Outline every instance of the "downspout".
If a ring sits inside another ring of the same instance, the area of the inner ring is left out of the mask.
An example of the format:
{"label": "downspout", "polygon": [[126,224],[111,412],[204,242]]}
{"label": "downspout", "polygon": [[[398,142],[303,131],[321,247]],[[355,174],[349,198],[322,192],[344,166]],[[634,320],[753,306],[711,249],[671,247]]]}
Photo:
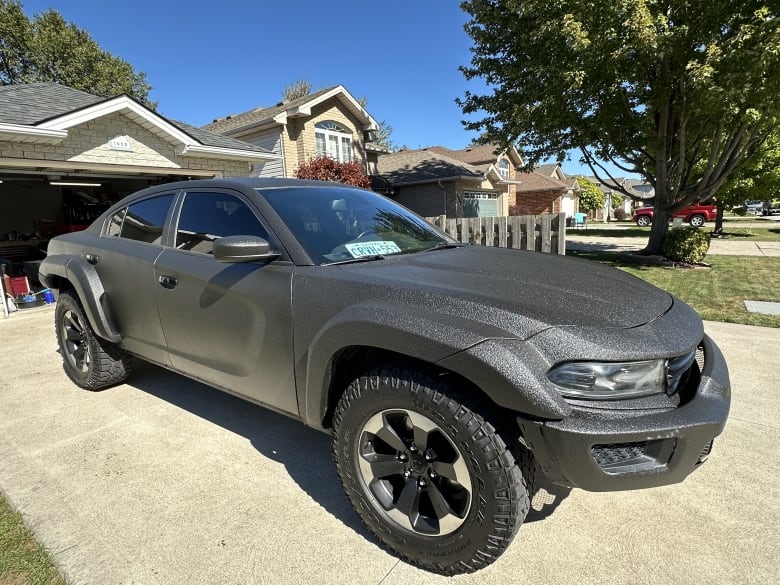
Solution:
{"label": "downspout", "polygon": [[[443,193],[443,214],[446,219],[447,213],[447,193],[446,188],[443,184],[441,180],[437,180],[437,182],[438,186],[442,189]],[[457,216],[457,208],[455,211],[455,215]]]}

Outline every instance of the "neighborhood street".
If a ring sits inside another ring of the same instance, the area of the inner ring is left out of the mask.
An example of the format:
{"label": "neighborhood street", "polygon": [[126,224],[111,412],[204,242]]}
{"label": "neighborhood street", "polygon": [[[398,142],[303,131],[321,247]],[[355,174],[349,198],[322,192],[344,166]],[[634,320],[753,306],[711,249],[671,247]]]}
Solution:
{"label": "neighborhood street", "polygon": [[777,470],[780,466],[780,400],[771,360],[780,345],[780,330],[710,322],[704,324],[724,352],[732,373],[733,399],[731,415],[709,461],[682,484],[636,492],[590,493],[547,485],[535,498],[533,509],[510,549],[493,565],[480,573],[448,579],[417,570],[381,549],[361,525],[342,494],[331,460],[329,438],[293,421],[152,366],[143,367],[127,383],[95,394],[76,388],[64,375],[54,339],[52,306],[18,312],[0,322],[0,489],[24,517],[72,585],[315,583],[405,585],[417,583],[672,584],[774,584],[780,580],[777,552],[780,546]]}

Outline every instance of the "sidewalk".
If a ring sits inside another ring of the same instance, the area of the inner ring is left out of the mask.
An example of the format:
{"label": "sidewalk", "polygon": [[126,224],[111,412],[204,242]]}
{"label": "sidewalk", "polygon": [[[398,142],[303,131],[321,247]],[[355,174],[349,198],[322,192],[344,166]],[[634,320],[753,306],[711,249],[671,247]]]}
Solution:
{"label": "sidewalk", "polygon": [[286,418],[152,366],[142,367],[127,383],[95,394],[73,387],[62,370],[53,331],[53,311],[47,306],[0,321],[0,489],[18,509],[73,585],[326,584],[374,585],[539,583],[547,585],[656,584],[692,585],[745,583],[774,585],[780,578],[776,555],[780,545],[777,470],[780,466],[780,408],[775,371],[757,356],[777,355],[780,330],[707,322],[705,327],[723,349],[731,369],[734,399],[730,419],[708,462],[680,485],[633,492],[592,493],[549,486],[536,497],[532,512],[511,547],[494,565],[476,574],[449,579],[414,569],[382,549],[360,524],[342,492],[331,461],[329,438]]}
{"label": "sidewalk", "polygon": [[[586,230],[567,230],[566,237],[566,250],[631,251],[641,250],[647,243],[647,237],[620,237],[588,236]],[[735,238],[712,238],[708,254],[719,255],[769,256],[774,257],[780,256],[780,242],[760,242],[739,240]]]}

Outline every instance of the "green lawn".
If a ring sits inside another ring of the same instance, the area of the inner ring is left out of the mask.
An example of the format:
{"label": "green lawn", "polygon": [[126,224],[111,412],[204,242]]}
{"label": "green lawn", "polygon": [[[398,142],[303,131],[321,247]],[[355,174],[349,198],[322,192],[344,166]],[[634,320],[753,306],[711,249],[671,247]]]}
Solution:
{"label": "green lawn", "polygon": [[64,580],[53,565],[46,551],[37,543],[32,534],[23,523],[21,515],[13,510],[0,493],[0,585],[66,585]]}
{"label": "green lawn", "polygon": [[566,254],[613,265],[676,295],[694,308],[706,320],[719,321],[773,327],[780,327],[780,316],[765,315],[747,312],[744,304],[745,300],[780,302],[780,257],[728,256],[708,256],[706,261],[712,268],[675,268],[642,264],[641,257],[633,258],[629,255],[612,252],[587,252],[581,251]]}

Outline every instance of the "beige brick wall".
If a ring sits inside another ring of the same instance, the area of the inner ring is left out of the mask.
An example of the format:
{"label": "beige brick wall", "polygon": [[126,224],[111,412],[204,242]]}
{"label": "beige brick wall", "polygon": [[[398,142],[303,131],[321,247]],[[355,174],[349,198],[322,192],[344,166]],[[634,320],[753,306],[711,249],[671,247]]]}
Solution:
{"label": "beige brick wall", "polygon": [[[176,154],[177,144],[170,143],[142,127],[121,113],[115,113],[69,129],[67,138],[59,144],[34,144],[0,141],[0,156],[4,159],[28,159],[124,165],[122,166],[156,167],[208,171],[227,176],[249,176],[250,168],[248,162],[210,159],[198,157],[180,156]],[[108,146],[108,141],[119,136],[130,136],[132,143],[132,152],[113,150]]]}
{"label": "beige brick wall", "polygon": [[316,157],[315,125],[320,122],[332,120],[352,131],[353,157],[365,170],[366,158],[364,147],[362,126],[339,101],[334,99],[312,108],[312,117],[288,119],[286,131],[283,135],[283,148],[285,159],[285,172],[287,177],[294,177],[296,171],[300,164]]}

